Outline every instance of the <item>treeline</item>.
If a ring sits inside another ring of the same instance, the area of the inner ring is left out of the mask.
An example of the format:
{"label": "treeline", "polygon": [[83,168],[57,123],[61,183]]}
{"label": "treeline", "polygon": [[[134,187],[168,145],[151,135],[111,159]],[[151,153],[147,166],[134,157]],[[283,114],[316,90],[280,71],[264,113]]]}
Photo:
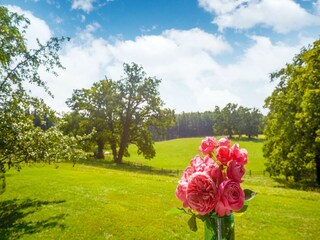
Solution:
{"label": "treeline", "polygon": [[154,134],[155,141],[170,139],[190,137],[194,137],[218,135],[225,135],[231,137],[234,135],[245,135],[249,138],[255,137],[263,132],[265,117],[257,108],[249,108],[230,103],[223,108],[215,107],[214,111],[194,112],[175,114],[175,126],[169,128],[165,136],[160,137]]}

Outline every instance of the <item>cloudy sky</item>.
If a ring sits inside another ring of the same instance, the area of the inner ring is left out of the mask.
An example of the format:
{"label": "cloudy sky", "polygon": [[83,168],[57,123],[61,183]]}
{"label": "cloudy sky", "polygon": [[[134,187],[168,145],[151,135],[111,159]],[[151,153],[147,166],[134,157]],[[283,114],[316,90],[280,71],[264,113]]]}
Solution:
{"label": "cloudy sky", "polygon": [[65,100],[71,96],[73,89],[87,88],[106,76],[115,80],[123,76],[122,63],[134,62],[142,66],[147,74],[162,79],[160,93],[167,106],[179,112],[214,110],[214,106],[222,107],[230,102],[249,107],[255,107],[266,113],[263,108],[264,100],[273,91],[274,83],[270,83],[269,74],[285,66],[303,47],[320,38],[320,0],[157,0],[0,0],[0,4],[4,5],[11,10],[25,15],[31,22],[26,37],[30,48],[36,46],[36,38],[43,42],[54,36],[71,36],[71,41],[66,44],[60,54],[62,63],[67,69],[59,71],[59,76],[55,77],[42,73],[55,97],[54,99],[42,94],[40,89],[32,88],[34,94],[44,97],[47,103],[58,111],[68,111]]}

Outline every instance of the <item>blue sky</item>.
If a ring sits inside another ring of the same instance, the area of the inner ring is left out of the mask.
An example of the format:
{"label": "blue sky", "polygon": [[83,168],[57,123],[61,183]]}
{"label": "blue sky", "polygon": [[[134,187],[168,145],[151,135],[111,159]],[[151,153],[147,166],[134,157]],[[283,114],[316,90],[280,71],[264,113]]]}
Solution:
{"label": "blue sky", "polygon": [[148,75],[161,78],[160,93],[167,106],[180,112],[213,110],[216,105],[222,107],[230,101],[247,107],[256,107],[266,112],[263,108],[264,100],[272,92],[275,83],[270,83],[269,74],[286,65],[301,49],[319,38],[320,20],[320,0],[303,0],[299,1],[287,0],[64,0],[0,0],[0,4],[7,6],[10,10],[24,14],[32,21],[26,36],[30,48],[34,47],[36,38],[45,41],[54,36],[68,36],[73,39],[66,44],[60,55],[66,70],[60,71],[57,78],[42,72],[42,76],[48,81],[49,87],[55,96],[54,100],[43,94],[39,88],[31,87],[34,94],[44,97],[48,104],[58,111],[68,111],[64,101],[71,96],[73,89],[90,87],[93,82],[101,80],[106,76],[115,79],[121,78],[123,62],[135,62],[143,66]]}

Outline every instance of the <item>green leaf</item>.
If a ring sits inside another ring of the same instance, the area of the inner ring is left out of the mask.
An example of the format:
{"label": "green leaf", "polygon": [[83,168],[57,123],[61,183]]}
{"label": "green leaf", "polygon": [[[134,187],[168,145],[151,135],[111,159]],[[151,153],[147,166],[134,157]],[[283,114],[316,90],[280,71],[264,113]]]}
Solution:
{"label": "green leaf", "polygon": [[167,216],[171,216],[178,215],[182,213],[186,213],[186,210],[182,208],[175,208],[177,207],[173,208],[168,211],[167,211],[165,215]]}
{"label": "green leaf", "polygon": [[257,193],[249,189],[244,189],[245,196],[245,200],[248,201],[254,198]]}
{"label": "green leaf", "polygon": [[192,215],[190,219],[189,218],[188,223],[190,230],[191,230],[195,232],[197,231],[196,216],[197,215]]}
{"label": "green leaf", "polygon": [[197,214],[196,217],[204,222],[205,221],[209,219],[210,217],[210,215],[208,214],[203,215]]}
{"label": "green leaf", "polygon": [[248,205],[243,205],[243,206],[240,210],[236,211],[233,211],[233,212],[235,216],[240,216],[244,214],[248,207]]}

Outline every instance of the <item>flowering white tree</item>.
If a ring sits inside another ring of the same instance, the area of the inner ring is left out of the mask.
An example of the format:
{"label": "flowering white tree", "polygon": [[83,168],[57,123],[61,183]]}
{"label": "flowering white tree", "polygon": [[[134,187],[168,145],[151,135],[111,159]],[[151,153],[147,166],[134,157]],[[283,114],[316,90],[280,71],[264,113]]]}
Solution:
{"label": "flowering white tree", "polygon": [[25,34],[25,30],[29,24],[29,20],[15,13],[10,12],[7,8],[0,6],[0,114],[0,177],[3,183],[1,193],[4,191],[5,184],[4,179],[4,174],[6,170],[14,166],[20,168],[22,162],[34,162],[43,161],[49,163],[53,161],[68,160],[75,157],[85,156],[77,146],[85,138],[64,136],[60,130],[58,125],[46,131],[34,126],[29,110],[33,108],[38,110],[39,115],[49,114],[53,115],[53,112],[46,106],[42,100],[32,97],[26,90],[23,84],[27,82],[42,87],[47,93],[51,95],[46,85],[46,82],[42,80],[39,74],[39,68],[42,67],[56,76],[55,67],[63,68],[59,59],[58,52],[61,47],[60,45],[66,38],[52,38],[44,45],[38,42],[38,49],[28,49],[26,45]]}

